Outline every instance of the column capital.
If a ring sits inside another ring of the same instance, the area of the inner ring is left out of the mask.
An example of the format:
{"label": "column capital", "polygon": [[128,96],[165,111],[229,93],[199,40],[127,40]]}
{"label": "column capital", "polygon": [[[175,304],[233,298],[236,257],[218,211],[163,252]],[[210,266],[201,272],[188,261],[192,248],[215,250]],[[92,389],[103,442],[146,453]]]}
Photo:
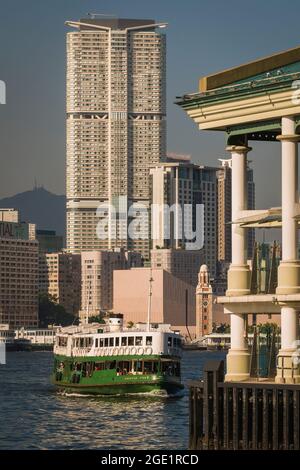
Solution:
{"label": "column capital", "polygon": [[300,135],[298,134],[283,134],[276,136],[276,140],[281,141],[293,142],[295,143],[299,141],[300,141]]}
{"label": "column capital", "polygon": [[247,153],[252,150],[252,148],[247,146],[230,145],[226,147],[226,151],[233,153],[233,152],[243,154]]}

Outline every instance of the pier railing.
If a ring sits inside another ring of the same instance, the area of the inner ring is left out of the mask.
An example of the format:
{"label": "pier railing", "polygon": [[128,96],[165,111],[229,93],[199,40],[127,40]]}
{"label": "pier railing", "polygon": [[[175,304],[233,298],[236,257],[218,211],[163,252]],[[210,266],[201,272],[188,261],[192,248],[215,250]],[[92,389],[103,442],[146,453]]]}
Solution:
{"label": "pier railing", "polygon": [[224,382],[224,361],[209,361],[205,367],[203,381],[194,381],[190,383],[190,449],[195,450],[229,449],[236,450],[240,449],[245,450],[253,449],[274,450],[300,450],[300,444],[299,440],[300,434],[300,385],[288,385],[271,382],[252,381],[246,382]]}

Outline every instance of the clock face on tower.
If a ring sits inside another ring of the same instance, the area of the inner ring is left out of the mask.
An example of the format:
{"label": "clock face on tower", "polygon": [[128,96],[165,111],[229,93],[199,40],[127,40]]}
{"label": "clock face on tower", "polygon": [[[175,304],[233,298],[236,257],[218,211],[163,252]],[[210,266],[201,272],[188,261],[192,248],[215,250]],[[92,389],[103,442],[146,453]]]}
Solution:
{"label": "clock face on tower", "polygon": [[208,306],[208,301],[206,300],[203,301],[203,306],[206,307]]}

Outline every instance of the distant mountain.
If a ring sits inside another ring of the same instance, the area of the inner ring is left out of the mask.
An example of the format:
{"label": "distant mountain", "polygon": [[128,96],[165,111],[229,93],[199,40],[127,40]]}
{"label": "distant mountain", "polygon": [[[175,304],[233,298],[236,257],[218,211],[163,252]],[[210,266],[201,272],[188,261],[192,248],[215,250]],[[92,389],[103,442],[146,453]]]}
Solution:
{"label": "distant mountain", "polygon": [[36,224],[38,229],[54,230],[58,233],[56,234],[65,236],[66,222],[65,224],[66,204],[66,197],[63,195],[56,195],[42,188],[38,188],[20,193],[8,198],[0,199],[0,208],[14,208],[19,210],[21,221],[31,222]]}

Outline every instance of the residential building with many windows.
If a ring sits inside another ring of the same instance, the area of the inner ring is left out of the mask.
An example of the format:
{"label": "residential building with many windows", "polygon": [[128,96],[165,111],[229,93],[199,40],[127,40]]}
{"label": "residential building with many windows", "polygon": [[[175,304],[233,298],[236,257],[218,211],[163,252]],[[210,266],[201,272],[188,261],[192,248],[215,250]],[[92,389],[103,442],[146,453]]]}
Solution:
{"label": "residential building with many windows", "polygon": [[92,316],[98,316],[102,311],[106,311],[113,308],[113,274],[114,270],[120,270],[129,269],[132,267],[142,267],[142,259],[140,253],[127,251],[121,248],[112,250],[83,252],[81,256],[82,260],[82,300],[80,316],[83,321]]}
{"label": "residential building with many windows", "polygon": [[46,253],[40,252],[39,257],[39,293],[48,295],[57,303],[63,306],[67,312],[76,316],[79,314],[81,302],[81,258],[80,254],[74,254],[61,252],[55,253]]}
{"label": "residential building with many windows", "polygon": [[[168,249],[195,250],[198,244],[203,247],[198,250],[201,257],[193,275],[194,280],[193,285],[197,286],[197,278],[200,266],[203,262],[209,266],[212,277],[216,275],[217,253],[217,189],[216,168],[181,162],[175,163],[168,162],[155,165],[150,169],[152,202],[154,206],[161,209],[152,214],[153,249]],[[193,239],[196,229],[200,230],[197,236],[201,240]],[[162,210],[164,206],[170,209],[166,211]],[[198,222],[196,216],[198,204]]]}
{"label": "residential building with many windows", "polygon": [[10,328],[29,327],[33,327],[38,326],[38,241],[29,239],[30,231],[30,224],[13,222],[0,222],[0,324],[8,324]]}
{"label": "residential building with many windows", "polygon": [[[145,259],[149,258],[150,246],[148,225],[143,228],[139,237],[132,239],[128,236],[127,228],[136,212],[150,209],[149,176],[150,165],[158,163],[166,153],[166,45],[165,36],[158,28],[166,25],[155,24],[155,20],[135,20],[98,17],[66,22],[69,26],[77,29],[67,34],[67,162],[66,174],[67,212],[67,250],[74,253],[93,250],[106,250],[120,247],[140,252]],[[99,237],[99,223],[107,226]],[[101,213],[96,213],[99,204],[103,208]],[[129,207],[132,213],[127,217]]]}

